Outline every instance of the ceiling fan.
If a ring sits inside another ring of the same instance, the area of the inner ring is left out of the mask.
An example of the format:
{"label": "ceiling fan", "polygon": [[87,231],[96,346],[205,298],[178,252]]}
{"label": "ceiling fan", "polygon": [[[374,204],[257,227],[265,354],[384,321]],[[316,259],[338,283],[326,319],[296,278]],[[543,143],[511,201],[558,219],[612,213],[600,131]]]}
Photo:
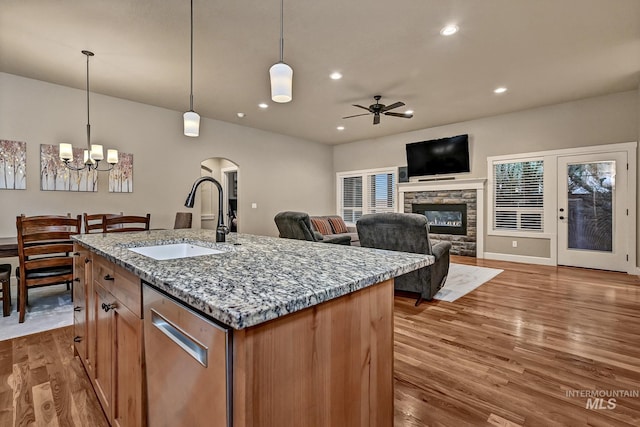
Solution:
{"label": "ceiling fan", "polygon": [[362,105],[353,104],[353,106],[364,109],[368,111],[368,113],[359,114],[343,117],[344,119],[372,114],[374,115],[373,124],[376,125],[380,123],[380,114],[396,117],[407,118],[412,118],[413,114],[400,113],[390,112],[390,110],[406,105],[402,102],[396,102],[390,105],[379,104],[381,97],[380,95],[375,95],[374,98],[376,102],[368,107],[360,106]]}

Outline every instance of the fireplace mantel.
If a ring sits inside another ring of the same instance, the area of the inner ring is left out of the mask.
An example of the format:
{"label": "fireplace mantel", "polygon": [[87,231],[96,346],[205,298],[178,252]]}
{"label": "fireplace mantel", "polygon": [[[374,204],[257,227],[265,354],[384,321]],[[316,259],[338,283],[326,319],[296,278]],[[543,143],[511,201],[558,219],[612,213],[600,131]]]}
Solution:
{"label": "fireplace mantel", "polygon": [[477,206],[477,214],[476,225],[477,229],[476,244],[476,258],[484,258],[484,214],[485,188],[486,178],[477,178],[473,179],[438,180],[428,181],[420,181],[397,184],[397,195],[398,199],[397,208],[398,212],[402,212],[405,204],[405,193],[409,193],[425,191],[437,191],[441,190],[445,191],[458,190],[476,190]]}

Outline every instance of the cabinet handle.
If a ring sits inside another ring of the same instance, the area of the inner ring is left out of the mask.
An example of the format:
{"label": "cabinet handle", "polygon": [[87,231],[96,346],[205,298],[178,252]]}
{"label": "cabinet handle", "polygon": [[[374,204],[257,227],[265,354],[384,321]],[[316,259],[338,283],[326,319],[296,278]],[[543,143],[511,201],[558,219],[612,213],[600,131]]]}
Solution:
{"label": "cabinet handle", "polygon": [[564,220],[566,218],[563,216],[559,216],[560,221],[561,220]]}
{"label": "cabinet handle", "polygon": [[208,351],[207,347],[188,334],[179,327],[171,322],[154,309],[151,309],[151,323],[161,332],[167,337],[184,350],[192,357],[204,367],[208,367]]}
{"label": "cabinet handle", "polygon": [[104,280],[107,281],[113,281],[114,279],[115,278],[108,274],[104,276]]}
{"label": "cabinet handle", "polygon": [[75,336],[73,339],[74,342],[78,343],[82,341],[82,337],[80,336]]}
{"label": "cabinet handle", "polygon": [[73,254],[74,256],[78,256],[81,254],[78,252],[74,252]]}
{"label": "cabinet handle", "polygon": [[81,281],[80,278],[77,277],[72,280],[75,282],[80,282]]}
{"label": "cabinet handle", "polygon": [[82,310],[82,307],[80,306],[75,306],[74,309],[74,311],[78,312]]}
{"label": "cabinet handle", "polygon": [[118,306],[114,303],[106,304],[107,303],[102,303],[102,309],[106,312],[110,311],[110,310],[118,308],[116,307]]}
{"label": "cabinet handle", "polygon": [[85,258],[85,264],[91,262],[90,258]]}

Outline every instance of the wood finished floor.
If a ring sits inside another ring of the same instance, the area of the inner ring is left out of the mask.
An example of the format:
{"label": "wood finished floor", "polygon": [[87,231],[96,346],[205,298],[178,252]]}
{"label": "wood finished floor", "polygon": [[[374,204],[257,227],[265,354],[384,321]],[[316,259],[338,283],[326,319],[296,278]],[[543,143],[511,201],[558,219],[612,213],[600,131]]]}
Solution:
{"label": "wood finished floor", "polygon": [[576,268],[539,266],[454,257],[453,262],[505,269],[503,273],[466,296],[452,303],[435,301],[414,307],[412,298],[395,297],[395,426],[640,426],[640,398],[616,398],[616,409],[586,409],[587,397],[567,397],[567,390],[640,390],[640,282],[637,276]]}
{"label": "wood finished floor", "polygon": [[[470,294],[453,303],[435,301],[416,307],[412,298],[397,295],[395,305],[395,426],[640,426],[640,398],[616,398],[616,409],[585,409],[586,397],[567,397],[566,390],[640,390],[640,282],[636,276],[580,269],[548,267],[454,257],[453,262],[500,268],[506,271]],[[0,342],[0,427],[34,425],[100,427],[107,424],[79,360],[73,357],[71,327]]]}

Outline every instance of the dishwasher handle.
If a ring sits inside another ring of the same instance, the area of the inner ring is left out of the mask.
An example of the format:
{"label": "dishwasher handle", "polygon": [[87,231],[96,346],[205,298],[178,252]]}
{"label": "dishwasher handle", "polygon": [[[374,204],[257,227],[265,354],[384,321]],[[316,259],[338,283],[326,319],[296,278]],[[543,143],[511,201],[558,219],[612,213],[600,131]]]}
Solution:
{"label": "dishwasher handle", "polygon": [[154,309],[151,307],[151,322],[156,328],[180,347],[203,366],[208,367],[208,348],[189,335],[176,325],[167,319]]}

